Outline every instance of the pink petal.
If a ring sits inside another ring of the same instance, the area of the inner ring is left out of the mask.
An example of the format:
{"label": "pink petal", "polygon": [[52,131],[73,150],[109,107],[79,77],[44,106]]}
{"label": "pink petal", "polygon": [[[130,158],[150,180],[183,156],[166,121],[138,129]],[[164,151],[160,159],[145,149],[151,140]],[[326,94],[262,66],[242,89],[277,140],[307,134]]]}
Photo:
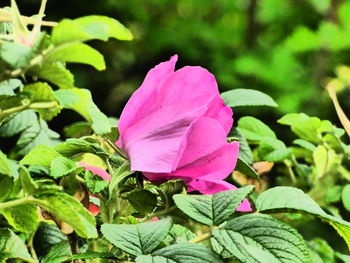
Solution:
{"label": "pink petal", "polygon": [[[188,192],[198,190],[203,194],[214,194],[223,191],[232,190],[237,189],[237,187],[228,183],[224,181],[217,181],[207,180],[202,178],[200,179],[195,179],[187,183],[188,187]],[[247,199],[244,199],[237,209],[237,211],[252,211],[251,205]]]}
{"label": "pink petal", "polygon": [[111,178],[109,174],[103,169],[99,167],[94,166],[90,166],[84,162],[81,162],[77,164],[80,166],[85,167],[86,170],[90,171],[96,175],[98,175],[99,176],[105,180],[110,181]]}
{"label": "pink petal", "polygon": [[224,104],[223,100],[219,95],[217,96],[216,96],[208,107],[208,110],[205,116],[213,118],[217,120],[221,125],[226,135],[228,134],[231,129],[233,122],[232,113],[232,109]]}

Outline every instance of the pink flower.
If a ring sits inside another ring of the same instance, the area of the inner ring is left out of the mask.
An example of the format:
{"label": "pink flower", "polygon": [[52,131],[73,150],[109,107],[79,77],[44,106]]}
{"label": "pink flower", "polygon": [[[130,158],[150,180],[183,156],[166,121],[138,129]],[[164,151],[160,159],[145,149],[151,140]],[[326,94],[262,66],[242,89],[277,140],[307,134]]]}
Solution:
{"label": "pink flower", "polygon": [[[173,56],[169,61],[161,63],[149,71],[142,85],[132,96],[125,107],[118,123],[120,137],[117,143],[127,154],[131,163],[131,170],[140,171],[151,181],[164,181],[172,179],[182,179],[187,183],[189,192],[197,190],[204,194],[212,194],[222,191],[237,188],[223,180],[232,172],[236,164],[239,147],[237,142],[227,143],[227,135],[231,128],[233,122],[231,109],[224,105],[219,93],[215,78],[211,73],[201,67],[187,66],[174,72],[177,56]],[[251,211],[249,203],[246,199],[239,207],[239,211]]]}
{"label": "pink flower", "polygon": [[[80,166],[85,167],[86,170],[90,171],[96,175],[100,176],[102,178],[105,180],[110,181],[111,178],[109,174],[103,169],[99,167],[94,166],[90,166],[84,162],[81,162],[77,164]],[[90,202],[89,205],[88,209],[92,215],[96,216],[100,211],[100,207],[96,206],[96,205]],[[98,196],[94,194],[90,194],[90,196],[96,197]]]}

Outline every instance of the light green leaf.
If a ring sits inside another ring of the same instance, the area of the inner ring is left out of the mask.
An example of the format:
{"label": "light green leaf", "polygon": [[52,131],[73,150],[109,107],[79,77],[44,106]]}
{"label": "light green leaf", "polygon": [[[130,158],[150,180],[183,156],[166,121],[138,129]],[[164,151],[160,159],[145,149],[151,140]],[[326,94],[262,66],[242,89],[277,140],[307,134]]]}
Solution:
{"label": "light green leaf", "polygon": [[50,120],[54,117],[60,112],[61,108],[55,96],[54,92],[51,88],[47,83],[37,82],[36,83],[24,86],[23,91],[26,92],[30,93],[32,97],[30,98],[31,102],[31,103],[40,102],[56,102],[54,106],[50,108],[40,109],[35,109],[40,115],[44,120]]}
{"label": "light green leaf", "polygon": [[241,106],[268,106],[275,107],[279,106],[277,104],[271,97],[264,93],[257,90],[249,89],[235,89],[222,93],[221,96],[223,98],[226,105],[233,108]]}
{"label": "light green leaf", "polygon": [[60,102],[61,105],[65,108],[74,110],[80,114],[88,121],[92,124],[92,127],[95,132],[100,135],[105,134],[111,132],[111,126],[109,120],[106,115],[101,112],[94,103],[92,99],[90,91],[83,89],[79,89],[75,88],[71,89],[59,90],[55,92],[56,96]]}
{"label": "light green leaf", "polygon": [[314,160],[316,171],[316,178],[317,180],[321,178],[326,174],[328,163],[328,153],[326,148],[322,145],[318,145],[316,149],[312,154]]}
{"label": "light green leaf", "polygon": [[103,55],[95,49],[85,44],[81,43],[76,43],[69,45],[63,45],[54,49],[46,56],[45,61],[48,63],[62,62],[81,63],[90,65],[94,67],[98,70],[104,70],[106,67]]}
{"label": "light green leaf", "polygon": [[29,196],[36,192],[37,189],[38,191],[38,185],[31,177],[29,173],[25,167],[20,167],[19,172],[20,179],[22,187],[24,191],[25,196]]}
{"label": "light green leaf", "polygon": [[121,40],[131,40],[132,36],[131,32],[127,29],[115,19],[104,16],[86,16],[74,20],[66,19],[62,21],[56,26],[54,28],[52,34],[52,40],[54,44],[58,44],[77,41],[85,41],[93,39],[98,39],[106,41],[109,37],[115,38]]}
{"label": "light green leaf", "polygon": [[61,156],[52,160],[50,168],[50,174],[54,179],[68,175],[72,173],[78,173],[84,170],[84,168],[82,167],[77,166],[77,164],[73,161],[65,157]]}
{"label": "light green leaf", "polygon": [[18,166],[16,162],[10,159],[8,159],[6,155],[0,151],[0,174],[7,175],[11,177],[17,178],[18,176]]}
{"label": "light green leaf", "polygon": [[343,188],[342,195],[342,201],[344,206],[347,211],[350,211],[350,184],[348,184]]}
{"label": "light green leaf", "polygon": [[276,139],[276,135],[275,134],[269,127],[259,120],[253,117],[247,116],[249,117],[244,117],[239,119],[237,129],[243,134],[245,138],[251,141],[260,141],[264,139],[265,137],[269,138]]}
{"label": "light green leaf", "polygon": [[268,215],[256,214],[252,214],[239,217],[229,221],[222,228],[213,230],[212,234],[214,238],[232,258],[236,259],[243,263],[258,262],[276,262],[287,263],[291,262],[296,263],[311,263],[308,252],[308,249],[301,235],[294,229],[288,225]]}
{"label": "light green leaf", "polygon": [[0,213],[4,216],[7,221],[16,231],[25,232],[32,232],[36,230],[39,224],[39,218],[38,211],[36,206],[32,204],[25,204],[21,205],[7,208],[2,210],[0,210]]}
{"label": "light green leaf", "polygon": [[45,63],[39,66],[32,67],[28,73],[33,76],[46,80],[54,84],[60,88],[65,89],[74,88],[74,77],[72,73],[62,64],[64,63]]}
{"label": "light green leaf", "polygon": [[21,165],[31,165],[46,166],[50,166],[52,161],[56,158],[61,156],[59,153],[52,148],[45,145],[39,145],[31,150],[28,154],[26,154],[20,162]]}
{"label": "light green leaf", "polygon": [[166,247],[156,251],[152,255],[148,255],[138,256],[136,259],[136,263],[215,263],[223,263],[222,259],[214,252],[210,249],[200,244],[182,243],[181,244],[177,244]]}
{"label": "light green leaf", "polygon": [[64,193],[56,193],[52,194],[48,194],[42,195],[36,198],[35,203],[39,205],[53,215],[59,219],[69,224],[74,230],[78,235],[84,238],[97,238],[98,234],[97,235],[96,224],[95,219],[89,211],[85,209],[81,203],[71,196]]}
{"label": "light green leaf", "polygon": [[231,217],[239,205],[248,195],[252,193],[254,186],[249,185],[238,189],[220,192],[213,195],[183,195],[181,194],[173,196],[176,206],[183,212],[192,218],[201,223],[211,226],[218,226]]}
{"label": "light green leaf", "polygon": [[151,253],[155,249],[156,249],[169,232],[171,228],[173,223],[171,219],[164,219],[157,221],[153,222],[149,222],[131,225],[103,224],[101,228],[101,232],[106,239],[118,248],[123,250],[126,252],[136,256]]}
{"label": "light green leaf", "polygon": [[5,42],[0,45],[0,58],[6,63],[13,69],[23,68],[27,66],[32,58],[34,57],[34,53],[32,48],[28,46],[23,45],[11,42]]}
{"label": "light green leaf", "polygon": [[302,191],[296,188],[280,186],[272,188],[262,193],[258,198],[255,203],[257,211],[261,213],[289,212],[298,212],[307,213],[319,217],[332,225],[337,231],[344,239],[350,248],[350,223],[339,218],[329,215],[320,208],[317,203],[313,200],[306,194]]}
{"label": "light green leaf", "polygon": [[15,258],[20,259],[26,262],[32,263],[36,263],[36,262],[29,254],[25,244],[24,243],[21,238],[14,234],[11,230],[5,228],[1,228],[3,229],[0,229],[0,261],[3,261],[11,258]]}

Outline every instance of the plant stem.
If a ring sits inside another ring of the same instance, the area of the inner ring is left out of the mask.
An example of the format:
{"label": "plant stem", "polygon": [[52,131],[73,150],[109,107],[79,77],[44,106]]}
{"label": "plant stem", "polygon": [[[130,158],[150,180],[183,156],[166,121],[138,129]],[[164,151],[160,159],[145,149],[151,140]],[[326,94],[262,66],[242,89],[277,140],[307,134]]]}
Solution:
{"label": "plant stem", "polygon": [[141,218],[140,222],[145,222],[155,217],[156,217],[168,214],[170,212],[176,209],[176,207],[174,206],[167,209],[157,212],[152,213],[147,215],[142,219]]}
{"label": "plant stem", "polygon": [[26,197],[26,198],[19,199],[11,201],[1,203],[0,201],[0,210],[3,209],[4,209],[8,208],[25,204],[32,203],[34,202],[34,198],[30,197]]}
{"label": "plant stem", "polygon": [[292,181],[292,182],[294,186],[296,182],[296,178],[291,166],[291,164],[289,160],[285,160],[284,163],[286,165],[288,172],[289,175]]}
{"label": "plant stem", "polygon": [[117,152],[118,155],[125,159],[128,159],[127,155],[117,146],[112,142],[108,139],[104,137],[103,137],[110,147],[116,152]]}
{"label": "plant stem", "polygon": [[212,233],[210,232],[203,234],[191,240],[188,241],[191,243],[198,243],[208,239],[212,237]]}

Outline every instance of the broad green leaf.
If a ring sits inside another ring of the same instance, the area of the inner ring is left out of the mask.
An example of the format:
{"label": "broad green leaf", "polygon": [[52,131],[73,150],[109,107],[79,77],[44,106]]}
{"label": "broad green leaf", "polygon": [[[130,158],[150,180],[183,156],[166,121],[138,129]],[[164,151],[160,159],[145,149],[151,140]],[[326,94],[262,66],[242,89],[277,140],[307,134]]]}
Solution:
{"label": "broad green leaf", "polygon": [[127,29],[115,19],[104,16],[86,16],[74,20],[66,19],[61,21],[58,25],[54,27],[52,34],[52,40],[54,44],[58,44],[70,42],[81,41],[85,41],[93,39],[98,39],[106,41],[109,37],[115,38],[121,40],[131,40],[132,36],[131,32]]}
{"label": "broad green leaf", "polygon": [[293,143],[302,147],[312,152],[316,149],[316,146],[313,144],[305,140],[301,139],[297,139],[293,141]]}
{"label": "broad green leaf", "polygon": [[239,118],[237,130],[243,134],[245,138],[251,141],[258,141],[258,142],[262,140],[266,137],[269,138],[276,139],[276,135],[275,134],[269,127],[259,120],[253,117],[248,116],[248,117]]}
{"label": "broad green leaf", "polygon": [[14,183],[13,178],[9,176],[0,174],[0,190],[1,188],[0,195],[0,202],[1,202],[7,199],[10,194],[11,194]]}
{"label": "broad green leaf", "polygon": [[3,137],[10,137],[15,135],[21,132],[31,126],[35,123],[37,122],[37,117],[34,111],[35,110],[26,110],[19,113],[10,115],[7,119],[0,123],[0,136]]}
{"label": "broad green leaf", "polygon": [[0,210],[0,214],[2,214],[10,225],[17,231],[24,232],[32,232],[36,230],[39,224],[39,219],[38,210],[36,206],[32,204],[25,204],[21,205],[7,208],[2,210]]}
{"label": "broad green leaf", "polygon": [[85,121],[79,121],[81,122],[76,122],[64,128],[64,133],[66,137],[71,138],[79,138],[85,136],[91,135],[93,132],[89,123]]}
{"label": "broad green leaf", "polygon": [[163,241],[166,245],[170,245],[176,243],[187,242],[190,240],[195,238],[197,236],[187,228],[181,225],[177,224],[173,224],[173,225],[165,239]]}
{"label": "broad green leaf", "polygon": [[261,140],[258,150],[259,157],[263,160],[271,162],[275,162],[280,161],[286,159],[291,153],[291,149],[287,148],[283,141],[276,139],[269,138],[265,138]]}
{"label": "broad green leaf", "polygon": [[65,262],[70,258],[71,254],[71,250],[69,244],[70,243],[66,241],[62,241],[64,242],[59,243],[52,247],[48,253],[42,258],[40,262],[43,263],[60,263]]}
{"label": "broad green leaf", "polygon": [[[212,233],[215,239],[232,258],[236,259],[243,263],[257,262],[276,262],[287,263],[291,262],[296,263],[310,263],[308,249],[301,235],[294,229],[288,225],[268,215],[256,214],[251,214],[239,217],[229,221],[221,229],[215,229]],[[260,255],[263,260],[260,261]]]}
{"label": "broad green leaf", "polygon": [[350,248],[350,223],[339,218],[329,215],[320,208],[317,203],[313,200],[306,194],[302,191],[296,188],[280,186],[272,188],[262,193],[258,198],[255,203],[257,211],[261,213],[291,212],[307,213],[319,217],[332,225],[337,231],[344,239]]}
{"label": "broad green leaf", "polygon": [[223,263],[222,259],[214,252],[210,249],[201,244],[181,243],[166,247],[156,251],[150,255],[144,255],[136,257],[136,263],[214,263],[212,262],[219,263]]}
{"label": "broad green leaf", "polygon": [[254,169],[253,167],[252,167],[243,160],[242,159],[238,157],[235,169],[235,171],[238,171],[245,175],[249,177],[251,177],[258,180],[260,179],[258,174],[257,173]]}
{"label": "broad green leaf", "polygon": [[201,223],[211,226],[218,226],[230,218],[235,211],[239,205],[248,195],[252,193],[254,186],[249,185],[238,189],[220,192],[213,195],[177,195],[173,196],[176,206],[183,212],[192,218]]}
{"label": "broad green leaf", "polygon": [[15,161],[8,159],[6,155],[0,151],[0,174],[7,175],[11,177],[17,178],[18,176],[18,166]]}
{"label": "broad green leaf", "polygon": [[90,65],[94,67],[98,70],[104,70],[106,67],[103,55],[95,49],[85,44],[81,43],[75,43],[70,45],[63,45],[59,47],[55,48],[46,56],[45,60],[47,63],[64,62],[77,63],[81,63]]}
{"label": "broad green leaf", "polygon": [[1,228],[0,231],[0,261],[4,261],[8,259],[16,258],[30,263],[36,263],[36,262],[29,254],[25,244],[24,243],[21,238],[16,235],[10,230],[6,228]]}
{"label": "broad green leaf", "polygon": [[50,102],[54,103],[54,106],[50,108],[40,109],[35,109],[40,115],[44,120],[50,120],[54,117],[60,112],[61,108],[55,96],[54,92],[51,88],[47,83],[38,82],[36,83],[24,86],[23,91],[31,94],[31,103],[42,102]]}
{"label": "broad green leaf", "polygon": [[35,203],[39,205],[53,215],[59,219],[69,224],[74,230],[78,235],[84,238],[96,238],[97,236],[96,224],[95,219],[89,211],[85,209],[81,203],[71,196],[64,193],[56,193],[54,194],[47,194],[39,196],[35,199]]}
{"label": "broad green leaf", "polygon": [[171,219],[164,219],[157,221],[153,222],[149,222],[132,225],[128,225],[106,224],[102,225],[101,230],[104,237],[110,242],[118,248],[123,250],[126,252],[136,256],[150,253],[158,247],[158,246],[167,235],[171,228],[173,223]]}
{"label": "broad green leaf", "polygon": [[96,175],[89,171],[86,171],[84,178],[86,183],[86,185],[88,188],[90,193],[96,194],[102,191],[108,187],[109,181],[104,180],[104,179],[97,175]]}
{"label": "broad green leaf", "polygon": [[54,223],[51,223],[41,222],[35,234],[33,241],[34,245],[37,255],[41,257],[42,256],[47,254],[51,249],[53,247],[57,244],[62,242],[63,241],[67,241],[67,238]]}
{"label": "broad green leaf", "polygon": [[264,93],[257,90],[249,89],[235,89],[222,93],[221,96],[223,98],[226,105],[233,108],[241,106],[268,106],[275,107],[279,106],[277,104],[271,97]]}
{"label": "broad green leaf", "polygon": [[97,107],[94,103],[92,99],[90,91],[83,89],[79,89],[76,88],[72,89],[59,90],[55,92],[56,96],[60,102],[61,105],[65,108],[74,110],[83,116],[86,120],[90,122],[94,131],[99,135],[105,134],[111,132],[111,127],[110,123],[108,119]]}
{"label": "broad green leaf", "polygon": [[19,170],[19,176],[21,183],[25,196],[30,196],[35,193],[38,189],[39,187],[37,183],[32,179],[29,173],[25,167],[21,167]]}
{"label": "broad green leaf", "polygon": [[350,211],[350,184],[347,184],[343,189],[342,193],[341,197],[342,195],[342,201],[344,206],[347,211]]}
{"label": "broad green leaf", "polygon": [[157,196],[149,191],[144,189],[136,189],[130,192],[129,192],[127,196],[126,197],[127,199],[134,208],[138,211],[145,214],[153,212],[157,204]]}
{"label": "broad green leaf", "polygon": [[328,157],[328,153],[326,148],[322,145],[318,145],[316,149],[313,153],[312,155],[314,160],[316,171],[316,179],[320,179],[321,178],[325,175],[327,171]]}
{"label": "broad green leaf", "polygon": [[59,134],[53,131],[48,127],[46,122],[42,120],[36,120],[32,125],[22,132],[17,142],[16,146],[17,154],[19,155],[23,155],[27,154],[30,150],[39,145],[44,144],[48,146],[55,146],[58,142]]}
{"label": "broad green leaf", "polygon": [[72,73],[62,64],[64,63],[45,63],[39,66],[32,67],[29,72],[30,75],[38,77],[39,79],[43,79],[48,81],[54,84],[60,88],[65,89],[74,88],[74,77]]}
{"label": "broad green leaf", "polygon": [[61,156],[59,153],[52,148],[45,145],[39,145],[31,150],[28,154],[26,154],[20,162],[20,164],[25,165],[31,165],[46,166],[50,166],[52,161],[56,158]]}
{"label": "broad green leaf", "polygon": [[319,263],[317,262],[324,263],[331,263],[335,262],[334,252],[333,250],[324,239],[316,238],[307,243],[310,249],[310,255],[312,259],[316,257],[319,261],[314,260],[313,263]]}
{"label": "broad green leaf", "polygon": [[13,69],[23,68],[29,65],[30,60],[34,57],[34,53],[32,48],[28,46],[23,45],[11,42],[5,42],[0,45],[0,58]]}
{"label": "broad green leaf", "polygon": [[72,173],[78,173],[84,170],[84,168],[82,167],[77,166],[77,164],[73,161],[72,160],[62,156],[61,156],[52,160],[50,168],[50,174],[54,179],[68,175]]}

